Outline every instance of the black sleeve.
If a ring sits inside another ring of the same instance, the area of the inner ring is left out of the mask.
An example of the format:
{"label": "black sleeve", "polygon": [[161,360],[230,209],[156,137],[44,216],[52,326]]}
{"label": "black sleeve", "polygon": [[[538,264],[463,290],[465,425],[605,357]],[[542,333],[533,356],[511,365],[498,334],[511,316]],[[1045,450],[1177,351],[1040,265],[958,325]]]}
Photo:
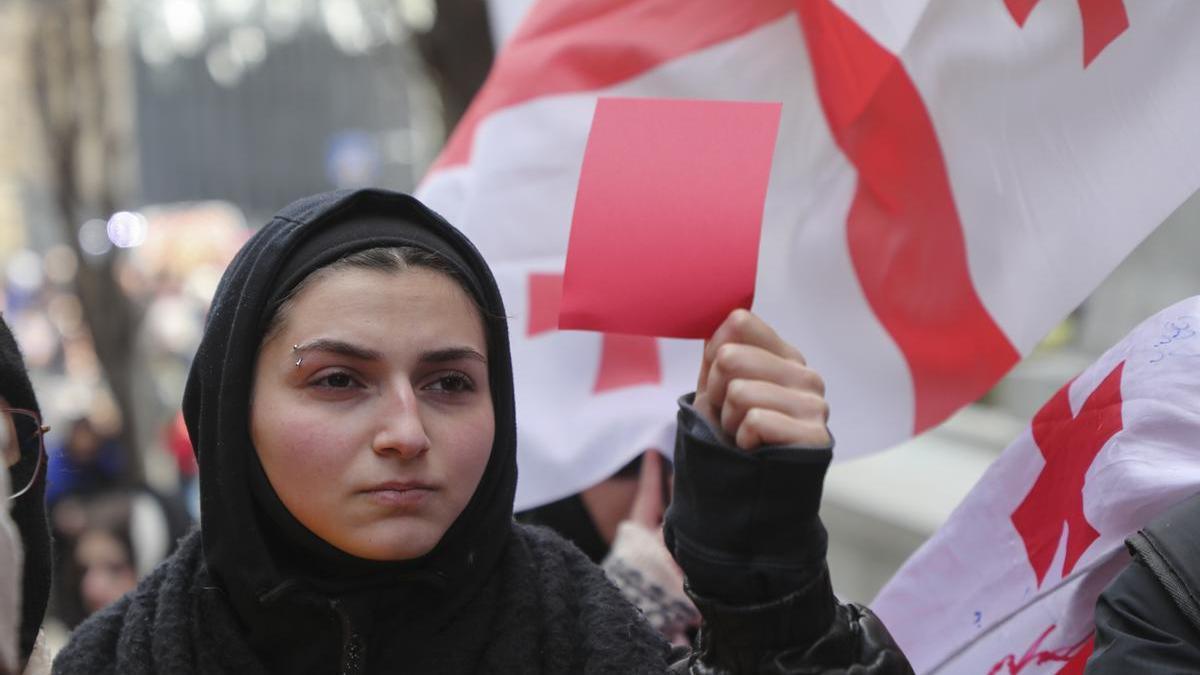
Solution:
{"label": "black sleeve", "polygon": [[815,594],[831,593],[825,571],[826,533],[818,514],[825,472],[832,458],[832,448],[764,447],[750,454],[725,444],[691,405],[691,395],[681,400],[675,451],[675,490],[665,518],[665,535],[669,549],[686,573],[691,591],[726,602],[741,604],[764,602],[808,587]]}
{"label": "black sleeve", "polygon": [[1146,565],[1136,558],[1101,594],[1095,612],[1096,635],[1094,651],[1084,671],[1090,675],[1124,675],[1129,673],[1194,672],[1200,667],[1200,635]]}
{"label": "black sleeve", "polygon": [[764,447],[750,453],[739,450],[724,442],[693,407],[690,395],[681,399],[675,454],[675,492],[664,523],[666,545],[686,575],[688,591],[704,618],[698,647],[690,660],[699,673],[793,673],[840,672],[852,667],[862,674],[911,673],[911,669],[879,619],[863,606],[840,604],[833,594],[826,562],[827,534],[818,516],[824,476],[832,457],[832,448]]}

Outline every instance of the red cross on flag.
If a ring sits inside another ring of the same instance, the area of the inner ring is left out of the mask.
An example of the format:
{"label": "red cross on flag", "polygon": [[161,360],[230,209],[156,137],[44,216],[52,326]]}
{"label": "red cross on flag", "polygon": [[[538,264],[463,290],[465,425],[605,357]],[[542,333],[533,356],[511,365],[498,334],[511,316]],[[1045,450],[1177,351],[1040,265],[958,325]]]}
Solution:
{"label": "red cross on flag", "polygon": [[[537,284],[562,274],[589,130],[599,98],[674,98],[781,103],[782,109],[759,233],[753,307],[802,351],[827,382],[839,459],[884,449],[930,427],[982,394],[1091,292],[1124,256],[1200,186],[1200,3],[1187,0],[1128,3],[1121,0],[888,0],[538,0],[503,47],[488,80],[419,190],[419,195],[469,235],[496,269],[512,319],[520,431],[518,508],[570,494],[606,476],[647,447],[669,447],[676,397],[695,386],[699,341],[645,338],[636,340],[583,332],[529,329],[545,311]],[[631,263],[618,255],[609,261],[614,275]],[[663,259],[674,252],[666,245],[641,259]]]}
{"label": "red cross on flag", "polygon": [[1200,490],[1200,339],[1200,299],[1197,295],[1150,317],[1046,403],[1025,431],[997,459],[939,531],[908,560],[872,603],[918,672],[977,673],[994,675],[1080,673],[1091,649],[1094,607],[1100,592],[1129,561],[1122,542],[1158,514]]}

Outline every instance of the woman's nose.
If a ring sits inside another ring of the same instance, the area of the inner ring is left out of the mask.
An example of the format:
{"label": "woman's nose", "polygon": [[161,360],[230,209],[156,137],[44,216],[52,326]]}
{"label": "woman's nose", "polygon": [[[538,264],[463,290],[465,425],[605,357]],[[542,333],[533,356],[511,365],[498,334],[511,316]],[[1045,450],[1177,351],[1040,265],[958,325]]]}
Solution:
{"label": "woman's nose", "polygon": [[395,454],[404,459],[417,458],[429,449],[430,442],[424,427],[415,393],[410,384],[398,385],[387,397],[387,403],[382,410],[383,418],[374,439],[373,448],[375,452],[383,454]]}

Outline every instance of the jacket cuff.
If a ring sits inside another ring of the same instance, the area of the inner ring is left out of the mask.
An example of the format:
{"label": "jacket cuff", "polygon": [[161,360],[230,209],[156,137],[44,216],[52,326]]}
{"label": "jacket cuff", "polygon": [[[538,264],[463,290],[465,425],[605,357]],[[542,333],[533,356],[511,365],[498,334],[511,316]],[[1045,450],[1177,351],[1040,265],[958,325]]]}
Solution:
{"label": "jacket cuff", "polygon": [[705,620],[701,642],[702,650],[711,655],[721,656],[716,661],[739,661],[738,654],[743,653],[760,655],[765,651],[792,649],[799,645],[812,645],[827,633],[836,616],[838,603],[833,594],[827,571],[822,563],[821,571],[804,586],[787,595],[766,602],[747,604],[730,604],[717,599],[699,595],[689,586],[687,591]]}
{"label": "jacket cuff", "polygon": [[[829,603],[816,601],[807,590],[791,596],[757,606],[729,607],[693,596],[705,619],[698,643],[689,658],[690,673],[761,673],[765,675],[793,675],[832,672],[866,675],[913,675],[911,666],[882,622],[868,608],[854,603],[843,605],[831,599]],[[828,615],[820,621],[805,619],[810,612],[809,602],[828,609]],[[825,628],[816,628],[823,621]]]}
{"label": "jacket cuff", "polygon": [[825,563],[827,535],[818,515],[825,472],[832,458],[832,447],[765,446],[753,452],[745,452],[727,444],[692,406],[690,394],[681,399],[675,453],[675,492],[665,520],[664,532],[667,545],[688,578],[689,588],[700,596],[736,605],[762,603],[794,594],[820,578],[829,584]]}

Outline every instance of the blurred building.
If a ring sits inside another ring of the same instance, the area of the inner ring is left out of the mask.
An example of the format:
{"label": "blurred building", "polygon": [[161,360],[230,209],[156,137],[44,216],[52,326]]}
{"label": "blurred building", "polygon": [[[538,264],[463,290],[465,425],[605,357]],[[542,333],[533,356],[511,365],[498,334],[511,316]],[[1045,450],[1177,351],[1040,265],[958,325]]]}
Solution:
{"label": "blurred building", "polygon": [[[33,120],[27,114],[25,96],[0,95],[0,148],[5,149],[0,154],[0,259],[5,259],[24,244],[26,224],[22,183],[26,158],[34,152],[35,139],[23,132]],[[28,30],[29,17],[23,5],[16,3],[0,3],[0,91],[17,92],[28,90],[28,60],[22,49],[25,43],[24,37]]]}
{"label": "blurred building", "polygon": [[414,138],[406,76],[413,69],[404,47],[385,43],[364,54],[347,54],[324,32],[309,30],[267,48],[260,29],[249,28],[257,38],[244,39],[257,63],[248,69],[221,62],[224,57],[201,54],[158,65],[135,59],[141,200],[146,204],[215,199],[233,202],[256,223],[298,197],[336,188],[375,185],[410,191],[428,159],[421,156],[421,144]]}

